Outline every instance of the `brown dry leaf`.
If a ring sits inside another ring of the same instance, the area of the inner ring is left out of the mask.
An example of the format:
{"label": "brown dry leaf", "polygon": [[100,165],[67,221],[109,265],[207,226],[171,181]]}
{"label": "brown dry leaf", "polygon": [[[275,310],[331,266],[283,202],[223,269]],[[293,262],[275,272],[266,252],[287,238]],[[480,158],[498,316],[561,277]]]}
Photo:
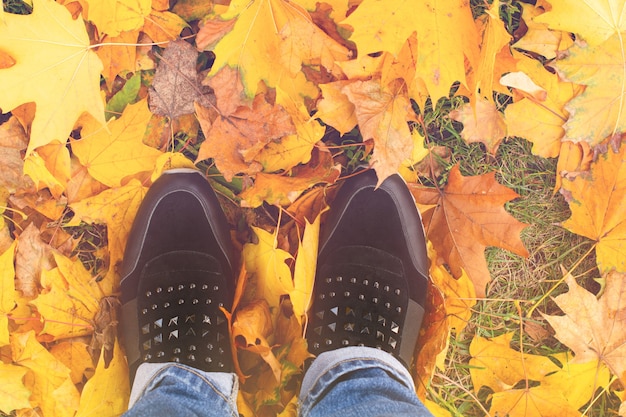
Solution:
{"label": "brown dry leaf", "polygon": [[267,363],[271,368],[276,380],[280,382],[281,378],[282,366],[272,351],[267,339],[273,332],[272,320],[268,303],[264,300],[259,300],[239,309],[236,313],[234,321],[232,325],[232,335],[237,347],[260,355]]}
{"label": "brown dry leaf", "polygon": [[15,253],[15,241],[9,248],[0,254],[0,347],[4,346],[9,344],[9,313],[13,310],[16,305],[15,298],[15,283],[14,285],[15,274],[13,262]]}
{"label": "brown dry leaf", "polygon": [[561,316],[543,315],[556,332],[556,338],[573,350],[575,356],[574,363],[585,363],[591,361],[602,362],[606,364],[613,374],[619,378],[622,383],[626,383],[626,274],[612,271],[606,275],[606,282],[604,291],[599,298],[579,285],[571,274],[566,275],[565,280],[568,286],[568,292],[553,299],[565,315]]}
{"label": "brown dry leaf", "polygon": [[563,180],[562,185],[563,189],[570,193],[572,199],[569,203],[572,214],[569,219],[562,223],[562,226],[574,233],[584,236],[596,241],[596,261],[601,272],[606,272],[615,269],[621,272],[626,272],[626,218],[623,211],[626,206],[626,145],[622,144],[617,153],[610,149],[604,155],[600,155],[597,161],[591,165],[591,170],[575,177],[573,181]]}
{"label": "brown dry leaf", "polygon": [[495,179],[495,172],[477,176],[463,177],[457,164],[450,171],[447,185],[441,190],[410,184],[410,188],[418,204],[437,205],[421,213],[428,236],[440,258],[435,261],[439,264],[447,264],[455,277],[460,277],[464,269],[475,285],[477,297],[485,296],[485,285],[491,280],[483,251],[488,246],[497,246],[511,251],[521,256],[529,256],[519,237],[520,233],[527,225],[518,221],[504,210],[503,204],[518,197],[514,191],[498,183]]}
{"label": "brown dry leaf", "polygon": [[200,24],[200,28],[196,37],[196,45],[201,50],[208,50],[213,49],[216,43],[224,37],[227,33],[231,31],[237,21],[236,19],[223,20],[217,19],[211,19],[204,21]]}
{"label": "brown dry leaf", "polygon": [[495,155],[500,143],[507,135],[507,127],[503,116],[493,101],[480,98],[476,98],[475,106],[469,103],[465,104],[459,109],[455,109],[449,113],[450,118],[463,123],[463,129],[461,135],[464,140],[469,143],[474,143],[481,142],[485,145],[488,152]]}
{"label": "brown dry leaf", "polygon": [[211,105],[206,93],[199,82],[196,67],[198,52],[192,45],[182,40],[178,40],[169,43],[158,65],[150,90],[149,101],[150,109],[154,114],[166,116],[172,119],[182,115],[194,113],[194,101],[206,107]]}
{"label": "brown dry leaf", "polygon": [[414,117],[403,81],[396,80],[388,85],[381,85],[380,80],[371,80],[369,81],[358,81],[348,84],[341,90],[355,106],[355,114],[364,140],[374,139],[374,148],[371,164],[377,174],[379,185],[388,177],[397,172],[401,164],[412,155],[413,141],[408,124]]}
{"label": "brown dry leaf", "polygon": [[28,139],[24,130],[17,118],[13,116],[7,121],[0,126],[0,164],[2,168],[0,171],[0,187],[4,187],[8,191],[13,193],[19,189],[27,189],[33,187],[32,180],[23,174],[23,169],[24,163],[21,152],[25,150],[28,143]]}
{"label": "brown dry leaf", "polygon": [[15,258],[15,286],[16,290],[21,291],[24,296],[29,298],[33,298],[38,294],[42,270],[52,268],[51,253],[51,247],[43,241],[40,236],[40,232],[34,224],[30,223],[17,239],[17,248]]}

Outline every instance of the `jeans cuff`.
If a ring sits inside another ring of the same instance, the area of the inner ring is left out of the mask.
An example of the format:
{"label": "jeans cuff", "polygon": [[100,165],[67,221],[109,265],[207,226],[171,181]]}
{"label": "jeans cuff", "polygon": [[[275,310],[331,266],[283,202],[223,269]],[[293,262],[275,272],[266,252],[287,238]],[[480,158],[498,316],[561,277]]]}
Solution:
{"label": "jeans cuff", "polygon": [[314,400],[322,392],[318,392],[321,387],[331,386],[332,382],[353,371],[365,367],[375,367],[382,368],[397,380],[415,392],[415,385],[410,373],[404,365],[390,354],[382,350],[369,347],[346,347],[325,352],[319,355],[313,362],[304,377],[301,389],[300,404],[309,403]]}
{"label": "jeans cuff", "polygon": [[232,373],[212,372],[206,372],[177,363],[168,362],[170,363],[144,363],[139,366],[137,370],[131,391],[129,403],[129,409],[137,402],[146,391],[150,389],[155,382],[158,382],[160,376],[170,371],[175,372],[189,372],[194,374],[203,379],[208,383],[213,386],[214,390],[232,401],[236,401],[238,390],[238,379],[236,375]]}

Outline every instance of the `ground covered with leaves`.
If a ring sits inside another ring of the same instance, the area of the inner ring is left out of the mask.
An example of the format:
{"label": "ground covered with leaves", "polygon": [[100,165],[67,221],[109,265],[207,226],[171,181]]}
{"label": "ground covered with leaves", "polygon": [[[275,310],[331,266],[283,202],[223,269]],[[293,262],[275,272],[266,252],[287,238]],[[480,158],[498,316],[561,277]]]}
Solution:
{"label": "ground covered with leaves", "polygon": [[380,182],[397,171],[405,178],[420,210],[428,237],[431,281],[427,313],[412,366],[419,396],[436,416],[626,416],[626,215],[625,112],[626,70],[626,3],[573,0],[496,0],[492,2],[383,0],[31,0],[4,0],[0,20],[0,289],[0,414],[18,416],[114,416],[125,412],[129,391],[127,363],[117,335],[119,264],[135,213],[150,184],[166,169],[193,166],[205,173],[219,194],[242,259],[233,311],[227,312],[241,386],[238,402],[242,416],[294,416],[303,363],[310,355],[302,335],[315,269],[319,226],[339,184],[362,168],[374,169]]}

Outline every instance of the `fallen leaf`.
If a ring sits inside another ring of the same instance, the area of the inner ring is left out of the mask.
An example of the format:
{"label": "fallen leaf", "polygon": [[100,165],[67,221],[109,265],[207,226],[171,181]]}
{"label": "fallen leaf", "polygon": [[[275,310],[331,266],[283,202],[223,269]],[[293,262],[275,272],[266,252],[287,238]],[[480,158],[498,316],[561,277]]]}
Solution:
{"label": "fallen leaf", "polygon": [[586,45],[582,46],[576,45],[569,49],[565,58],[556,62],[556,67],[567,80],[580,84],[585,85],[584,92],[571,100],[565,108],[571,115],[564,126],[566,131],[566,139],[576,142],[585,140],[592,146],[602,142],[607,136],[611,136],[626,129],[626,114],[624,110],[623,93],[626,77],[624,73],[626,66],[622,54],[624,46],[621,34],[616,34],[597,46]]}
{"label": "fallen leaf", "polygon": [[220,113],[214,121],[203,119],[211,112],[204,112],[198,114],[206,139],[202,144],[198,153],[197,162],[212,157],[216,165],[225,178],[230,181],[235,174],[242,173],[252,175],[261,171],[262,166],[258,160],[259,154],[270,142],[296,133],[295,127],[290,116],[283,107],[275,103],[271,105],[266,99],[265,93],[257,95],[251,103],[239,94],[238,74],[233,71],[226,70],[210,84],[217,92],[220,85],[225,84],[232,95],[221,93],[216,96],[217,102],[217,109]]}
{"label": "fallen leaf", "polygon": [[82,384],[88,370],[93,368],[92,358],[87,350],[87,344],[80,341],[70,340],[54,344],[50,349],[50,353],[61,362],[70,369],[71,373],[70,372],[71,379],[74,384]]}
{"label": "fallen leaf", "polygon": [[118,264],[122,259],[126,243],[127,237],[140,204],[147,190],[138,180],[131,180],[127,185],[106,190],[97,195],[72,204],[71,208],[75,212],[75,216],[68,225],[72,226],[78,225],[81,220],[90,223],[107,224],[107,236],[110,265],[106,277],[98,284],[105,295],[111,295],[117,287],[119,278],[117,270]]}
{"label": "fallen leaf", "polygon": [[117,36],[104,36],[102,40],[102,45],[97,48],[96,52],[103,64],[103,68],[102,74],[108,86],[111,87],[116,76],[124,71],[129,71],[134,72],[136,66],[137,54],[137,45],[139,38],[139,30],[123,31]]}
{"label": "fallen leaf", "polygon": [[276,236],[256,227],[252,228],[259,242],[255,244],[251,243],[244,245],[243,252],[243,258],[245,262],[247,272],[255,279],[257,291],[256,297],[260,299],[265,299],[272,310],[277,309],[280,303],[280,297],[293,291],[293,285],[291,271],[285,261],[292,258],[289,253],[281,249],[277,248]]}
{"label": "fallen leaf", "polygon": [[198,80],[198,74],[196,68],[196,63],[198,56],[197,50],[190,44],[182,40],[178,40],[169,43],[159,62],[150,90],[149,101],[151,111],[155,114],[173,118],[194,112],[194,102],[198,101],[202,105],[206,107],[212,105]]}
{"label": "fallen leaf", "polygon": [[33,375],[32,395],[30,399],[32,408],[40,407],[43,415],[53,416],[58,415],[73,415],[78,407],[80,395],[70,378],[70,369],[57,359],[37,341],[34,332],[11,334],[12,357],[15,364],[29,369]]}
{"label": "fallen leaf", "polygon": [[314,156],[309,164],[294,168],[291,176],[276,174],[259,173],[255,176],[254,185],[240,193],[242,207],[259,207],[264,201],[270,204],[280,206],[287,206],[294,202],[306,189],[318,184],[333,184],[338,178],[340,174],[339,166],[335,165],[330,152],[323,149],[314,151]]}
{"label": "fallen leaf", "polygon": [[479,53],[478,49],[479,41],[469,4],[461,0],[455,0],[433,3],[405,0],[394,2],[392,8],[386,0],[365,0],[340,24],[347,25],[355,29],[349,39],[356,43],[359,56],[386,51],[396,56],[412,32],[416,30],[419,49],[416,71],[417,77],[423,80],[434,104],[439,98],[448,96],[452,84],[457,81],[466,85],[465,66],[466,58],[470,66],[475,67]]}
{"label": "fallen leaf", "polygon": [[[251,97],[257,93],[256,89],[259,82],[264,81],[270,87],[279,86],[282,78],[294,78],[304,65],[322,66],[331,71],[335,70],[336,62],[350,58],[350,51],[329,36],[313,23],[308,12],[295,3],[281,0],[257,0],[251,3],[247,0],[237,0],[230,3],[228,11],[220,16],[221,20],[237,18],[233,28],[221,40],[214,49],[216,60],[211,71],[213,75],[226,66],[240,69],[247,94]],[[265,59],[272,56],[275,59]]]}
{"label": "fallen leaf", "polygon": [[495,155],[499,145],[503,139],[507,136],[507,126],[503,116],[493,101],[481,98],[477,98],[474,106],[469,103],[465,104],[459,109],[455,109],[449,113],[450,118],[463,123],[463,129],[460,136],[468,143],[476,143],[480,142],[484,144],[488,152]]}
{"label": "fallen leaf", "polygon": [[33,185],[29,177],[25,176],[23,171],[24,163],[21,152],[25,150],[28,143],[28,139],[26,133],[16,117],[12,117],[7,121],[0,125],[0,161],[2,168],[0,171],[0,186],[5,188],[8,191],[14,193],[19,189],[30,189]]}
{"label": "fallen leaf", "polygon": [[520,381],[526,380],[541,381],[548,374],[559,371],[559,367],[546,356],[528,354],[512,349],[510,346],[514,333],[505,333],[500,336],[489,339],[474,335],[468,351],[472,357],[469,362],[474,391],[478,392],[482,386],[489,387],[496,393],[511,389]]}
{"label": "fallen leaf", "polygon": [[494,393],[489,411],[495,415],[505,415],[511,417],[579,417],[581,414],[577,409],[572,407],[558,391],[554,389],[547,389],[540,386],[526,389],[520,389],[510,390]]}
{"label": "fallen leaf", "polygon": [[591,45],[595,46],[605,41],[612,36],[626,30],[626,10],[623,6],[623,1],[619,0],[614,2],[596,1],[585,2],[581,4],[575,0],[550,0],[551,8],[545,13],[534,18],[534,22],[547,24],[552,29],[579,34]]}
{"label": "fallen leaf", "polygon": [[566,275],[565,280],[568,286],[568,292],[553,298],[565,316],[543,315],[556,332],[556,338],[573,350],[575,356],[572,363],[603,362],[624,384],[626,380],[626,364],[624,360],[626,347],[626,327],[623,323],[626,319],[626,300],[624,296],[626,285],[626,274],[611,271],[606,276],[606,284],[603,294],[598,298],[579,285],[571,274]]}
{"label": "fallen leaf", "polygon": [[51,247],[42,241],[39,230],[33,223],[30,223],[19,236],[17,240],[17,247],[15,257],[15,289],[22,292],[25,297],[34,298],[38,293],[42,270],[52,268],[51,257]]}
{"label": "fallen leaf", "polygon": [[24,384],[24,378],[29,369],[24,367],[0,362],[0,411],[4,413],[9,414],[15,410],[30,408],[30,403],[29,399],[31,395],[30,391]]}
{"label": "fallen leaf", "polygon": [[293,289],[289,294],[291,302],[293,306],[293,312],[297,320],[301,324],[305,316],[311,301],[316,268],[319,237],[319,232],[321,215],[319,215],[312,224],[306,221],[303,237],[300,243],[295,263],[293,284]]}
{"label": "fallen leaf", "polygon": [[626,146],[622,145],[617,153],[610,150],[605,154],[600,156],[596,162],[591,164],[590,172],[584,172],[577,176],[571,181],[566,179],[562,183],[562,188],[570,193],[573,200],[569,203],[572,216],[561,225],[572,232],[589,238],[596,242],[596,260],[601,273],[616,269],[621,272],[626,272],[626,219],[623,214],[623,208],[626,204],[626,166],[624,162],[626,153]]}
{"label": "fallen leaf", "polygon": [[188,27],[187,23],[182,18],[175,14],[168,11],[160,11],[152,9],[150,15],[145,18],[145,22],[142,31],[154,42],[164,43],[168,41],[175,41],[179,38],[184,28]]}
{"label": "fallen leaf", "polygon": [[122,350],[116,341],[114,348],[113,355],[113,359],[108,367],[105,366],[105,360],[100,358],[93,377],[86,383],[80,398],[80,403],[75,417],[99,416],[97,417],[113,417],[121,415],[127,410],[130,393],[129,371],[127,362]]}
{"label": "fallen leaf", "polygon": [[495,172],[477,176],[463,177],[457,164],[449,173],[448,183],[442,191],[413,184],[408,185],[418,204],[437,205],[422,212],[422,218],[429,238],[432,242],[439,258],[435,261],[439,264],[447,264],[455,277],[460,277],[463,269],[475,285],[477,297],[485,296],[485,285],[491,280],[483,250],[488,246],[497,246],[511,251],[521,256],[529,256],[518,235],[527,225],[518,221],[504,210],[503,204],[518,197],[514,191],[498,183],[495,179]]}
{"label": "fallen leaf", "polygon": [[[14,285],[15,274],[13,262],[15,253],[16,243],[14,242],[11,246],[0,255],[0,347],[10,344],[9,335],[9,314],[15,306],[15,283]],[[0,410],[4,410],[1,406]]]}
{"label": "fallen leaf", "polygon": [[545,12],[544,8],[537,5],[522,3],[522,17],[527,27],[527,31],[524,36],[512,45],[513,47],[536,53],[543,56],[548,60],[554,59],[555,57],[563,35],[560,31],[555,31],[548,29],[548,24],[536,22],[535,18]]}
{"label": "fallen leaf", "polygon": [[4,14],[5,23],[0,26],[0,49],[12,56],[19,63],[9,68],[0,70],[0,85],[3,92],[0,98],[0,107],[5,111],[11,110],[24,103],[35,102],[37,110],[32,125],[27,154],[31,154],[34,149],[55,140],[64,143],[72,130],[75,122],[83,112],[87,112],[104,125],[104,107],[100,93],[100,73],[103,67],[98,57],[90,48],[90,42],[82,19],[73,20],[66,8],[52,0],[33,0],[33,14],[27,15]]}
{"label": "fallen leaf", "polygon": [[557,75],[552,73],[537,61],[521,55],[516,55],[519,71],[524,74],[535,84],[546,92],[546,96],[541,100],[531,94],[525,93],[513,103],[507,106],[504,113],[509,136],[516,136],[526,138],[533,143],[532,153],[547,158],[556,157],[559,153],[562,140],[565,134],[564,125],[570,115],[565,109],[566,103],[582,90],[572,83],[562,81]]}
{"label": "fallen leaf", "polygon": [[106,128],[100,125],[93,118],[83,119],[82,139],[71,142],[73,152],[92,177],[110,187],[121,186],[124,179],[142,172],[152,171],[156,160],[162,153],[151,147],[144,145],[141,140],[151,116],[145,99],[137,103],[128,105],[120,118],[109,122]]}
{"label": "fallen leaf", "polygon": [[277,382],[281,380],[282,366],[272,351],[267,339],[273,332],[272,320],[268,303],[264,300],[260,300],[237,310],[232,327],[232,334],[238,348],[246,350],[260,355],[263,359],[271,368]]}
{"label": "fallen leaf", "polygon": [[111,36],[118,36],[121,32],[139,29],[143,26],[145,17],[148,16],[151,10],[152,0],[83,0],[88,4],[87,11],[87,19],[93,22],[101,33],[107,34]]}
{"label": "fallen leaf", "polygon": [[352,82],[348,80],[341,80],[330,83],[320,85],[323,97],[317,104],[317,112],[314,117],[321,119],[325,123],[332,126],[342,135],[351,131],[356,126],[358,122],[355,111],[355,105],[349,100],[347,95],[341,90]]}
{"label": "fallen leaf", "polygon": [[404,84],[399,81],[386,86],[381,85],[379,81],[371,80],[369,81],[356,81],[345,86],[342,91],[355,106],[355,113],[362,136],[364,140],[373,139],[374,143],[371,165],[376,172],[379,185],[389,176],[397,172],[401,164],[412,155],[413,139],[407,122],[414,118],[409,100],[404,89]]}

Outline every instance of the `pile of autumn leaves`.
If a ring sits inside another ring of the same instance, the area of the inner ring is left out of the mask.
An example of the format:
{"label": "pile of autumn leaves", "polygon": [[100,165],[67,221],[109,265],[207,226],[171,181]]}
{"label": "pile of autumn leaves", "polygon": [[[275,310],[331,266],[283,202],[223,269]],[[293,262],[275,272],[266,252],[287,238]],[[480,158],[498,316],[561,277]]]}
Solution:
{"label": "pile of autumn leaves", "polygon": [[[521,29],[511,36],[499,16],[501,2],[497,0],[475,20],[467,2],[452,0],[437,2],[393,1],[233,0],[228,5],[197,0],[179,0],[173,7],[165,0],[33,0],[32,15],[0,14],[0,109],[11,114],[0,126],[0,211],[0,411],[25,416],[119,415],[125,408],[129,390],[126,363],[115,336],[115,297],[119,278],[117,271],[131,222],[147,188],[166,169],[211,161],[227,181],[240,178],[244,189],[231,197],[239,207],[255,208],[265,202],[280,207],[293,221],[269,233],[267,224],[253,224],[254,243],[243,242],[243,263],[231,322],[239,353],[237,370],[243,384],[238,406],[244,416],[294,415],[300,365],[308,356],[301,328],[312,285],[320,217],[329,197],[340,174],[340,161],[323,141],[326,130],[318,119],[343,135],[358,127],[379,180],[400,171],[422,209],[432,263],[428,316],[420,338],[415,367],[419,396],[424,398],[435,365],[443,368],[450,332],[464,330],[477,296],[482,298],[490,278],[483,250],[491,245],[528,255],[518,235],[525,226],[505,212],[503,205],[519,195],[496,181],[494,173],[464,178],[456,165],[450,168],[444,189],[420,186],[419,176],[438,175],[449,166],[439,166],[432,155],[440,151],[425,135],[424,120],[412,111],[411,99],[423,110],[427,101],[447,97],[454,82],[469,102],[449,115],[464,125],[461,135],[467,142],[481,142],[492,155],[507,136],[520,136],[532,142],[535,155],[558,159],[556,187],[569,201],[573,215],[562,226],[595,241],[596,258],[605,286],[599,298],[580,287],[569,273],[564,275],[569,291],[555,299],[564,316],[545,316],[559,339],[574,352],[549,358],[513,350],[510,332],[491,340],[475,337],[470,347],[473,389],[491,388],[489,412],[519,416],[577,416],[599,389],[612,389],[615,378],[626,384],[626,301],[621,299],[626,283],[626,221],[621,211],[626,203],[626,172],[621,132],[626,122],[623,99],[626,69],[622,36],[626,19],[608,5],[569,0],[523,4]],[[87,270],[75,255],[88,236],[69,233],[74,227],[93,223],[106,226],[106,242],[97,242],[92,254],[99,260],[99,269]],[[204,137],[195,162],[170,149],[176,136],[194,148],[201,131]],[[216,59],[209,71],[197,73],[196,60],[201,50],[212,50]],[[510,95],[513,101],[501,112],[493,93]],[[437,416],[451,414],[427,398],[426,404]],[[195,35],[179,41],[181,32]]]}

